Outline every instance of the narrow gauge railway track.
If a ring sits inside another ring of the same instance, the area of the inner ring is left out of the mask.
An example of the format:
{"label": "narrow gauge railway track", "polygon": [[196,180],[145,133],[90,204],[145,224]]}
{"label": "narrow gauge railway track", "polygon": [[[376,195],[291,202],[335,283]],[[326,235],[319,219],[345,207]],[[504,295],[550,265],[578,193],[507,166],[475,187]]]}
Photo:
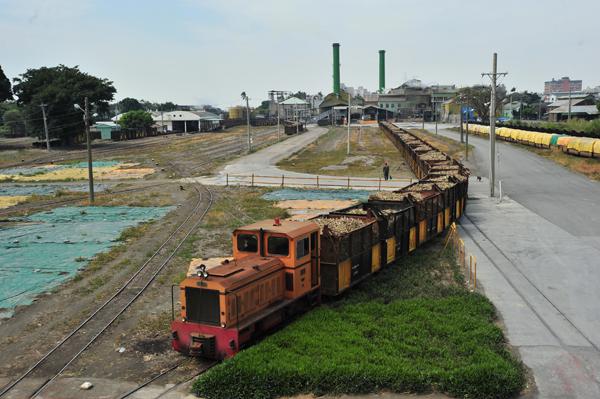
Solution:
{"label": "narrow gauge railway track", "polygon": [[[25,204],[12,206],[12,207],[0,210],[0,216],[11,214],[15,212],[19,212],[45,208],[55,206],[76,202],[83,200],[85,200],[88,194],[85,192],[75,198],[64,199],[60,200],[45,202],[37,204]],[[132,188],[107,192],[102,192],[96,193],[96,197],[142,191],[171,183],[164,182],[166,183],[160,183]],[[173,183],[177,183],[174,180]]]}
{"label": "narrow gauge railway track", "polygon": [[[197,194],[197,200],[192,210],[181,223],[160,246],[115,293],[66,336],[25,372],[1,389],[0,398],[13,390],[27,377],[43,376],[48,378],[30,394],[30,398],[36,397],[58,377],[92,345],[146,290],[175,255],[181,246],[202,221],[212,205],[213,199],[213,192],[207,187],[195,183],[194,188]],[[205,195],[200,191],[205,190]]]}
{"label": "narrow gauge railway track", "polygon": [[[184,360],[162,371],[158,374],[147,380],[142,383],[134,388],[118,397],[118,399],[124,399],[130,397],[137,392],[147,386],[175,370],[184,364],[187,360]],[[214,366],[220,362],[214,360],[213,362],[203,365],[201,369],[189,377],[177,383],[171,387],[166,389],[158,394],[154,399],[162,398],[169,393],[177,389],[181,386],[188,383]]]}
{"label": "narrow gauge railway track", "polygon": [[[202,152],[197,153],[197,157],[206,157],[206,159],[191,168],[189,172],[195,171],[212,163],[220,157],[232,155],[242,152],[247,149],[246,145],[235,144],[233,145],[217,145],[205,148]],[[25,204],[12,206],[12,207],[0,210],[0,216],[8,215],[16,212],[36,210],[80,201],[84,199],[87,194],[83,193],[80,197],[46,202],[35,204]],[[152,188],[171,183],[159,183],[155,184],[139,187],[108,192],[100,192],[95,195],[97,196],[120,194],[141,191]],[[274,140],[259,140],[256,145],[261,145],[269,143]],[[264,133],[262,137],[270,134]],[[172,183],[176,183],[178,182],[174,179]]]}
{"label": "narrow gauge railway track", "polygon": [[[165,140],[165,136],[159,136],[150,142],[140,143],[133,141],[120,142],[104,147],[96,148],[92,148],[94,156],[102,155],[103,156],[117,155],[123,152],[134,150],[138,151],[141,149],[149,148],[175,143],[180,140],[186,139],[190,137],[178,137],[171,139]],[[22,166],[38,165],[50,162],[57,162],[70,161],[87,158],[87,150],[81,149],[68,152],[60,152],[43,156],[27,161],[1,165],[0,169],[5,168],[12,168]],[[247,147],[243,142],[246,138],[241,136],[239,137],[230,137],[225,139],[220,143],[206,148],[220,148],[225,144],[234,144],[241,150]],[[255,139],[273,134],[277,130],[265,130],[254,135]]]}

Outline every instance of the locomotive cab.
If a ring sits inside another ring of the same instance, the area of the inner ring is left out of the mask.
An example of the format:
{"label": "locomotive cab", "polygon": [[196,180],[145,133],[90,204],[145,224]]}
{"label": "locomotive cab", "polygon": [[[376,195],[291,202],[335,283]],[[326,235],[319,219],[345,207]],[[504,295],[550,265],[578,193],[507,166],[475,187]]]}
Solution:
{"label": "locomotive cab", "polygon": [[233,260],[226,260],[215,267],[208,269],[201,264],[196,275],[187,278],[180,283],[181,316],[172,322],[173,349],[192,356],[220,359],[232,356],[245,344],[261,333],[279,324],[290,314],[319,301],[319,225],[308,222],[269,220],[236,229],[233,234]]}

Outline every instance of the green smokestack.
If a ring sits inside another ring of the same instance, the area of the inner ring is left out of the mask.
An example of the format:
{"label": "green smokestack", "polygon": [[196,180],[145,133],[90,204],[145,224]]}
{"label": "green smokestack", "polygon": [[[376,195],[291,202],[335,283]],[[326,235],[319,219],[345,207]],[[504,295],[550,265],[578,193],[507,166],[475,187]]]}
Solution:
{"label": "green smokestack", "polygon": [[340,94],[340,70],[339,55],[339,51],[340,43],[333,43],[333,91],[339,98]]}
{"label": "green smokestack", "polygon": [[385,50],[379,50],[379,93],[384,93],[385,87]]}

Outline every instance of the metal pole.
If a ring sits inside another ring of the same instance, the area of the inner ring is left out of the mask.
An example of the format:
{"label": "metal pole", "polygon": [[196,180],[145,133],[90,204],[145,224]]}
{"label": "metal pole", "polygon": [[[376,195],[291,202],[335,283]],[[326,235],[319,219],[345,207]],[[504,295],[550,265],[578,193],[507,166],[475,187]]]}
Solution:
{"label": "metal pole", "polygon": [[425,108],[423,108],[422,117],[422,130],[425,130]]}
{"label": "metal pole", "polygon": [[280,105],[279,104],[278,99],[276,99],[277,109],[277,136],[278,142],[280,139],[280,113],[279,109]]}
{"label": "metal pole", "polygon": [[464,120],[463,115],[463,111],[462,104],[460,104],[460,142],[463,143],[464,141],[464,131],[463,124]]}
{"label": "metal pole", "polygon": [[250,123],[250,117],[249,104],[249,100],[247,96],[246,97],[246,101],[247,121],[247,134],[248,148],[248,152],[251,152],[251,142]]}
{"label": "metal pole", "polygon": [[92,156],[91,145],[91,141],[89,121],[89,104],[88,97],[85,97],[85,108],[84,115],[86,135],[87,145],[88,170],[89,190],[89,200],[90,204],[94,203],[94,194],[93,171]]}
{"label": "metal pole", "polygon": [[438,121],[437,112],[437,108],[434,104],[434,111],[435,127],[435,133],[437,136],[438,132]]}
{"label": "metal pole", "polygon": [[469,122],[469,111],[467,106],[466,128],[465,144],[466,156],[466,160],[468,160],[468,140]]}
{"label": "metal pole", "polygon": [[351,97],[352,96],[348,95],[348,111],[347,130],[347,153],[349,156],[350,152],[350,125],[351,109],[350,111],[351,105]]}
{"label": "metal pole", "polygon": [[495,157],[496,159],[495,150],[495,121],[496,99],[497,71],[497,53],[493,53],[493,61],[491,78],[492,82],[491,89],[490,116],[490,168],[489,173],[490,183],[490,196],[494,198],[495,182]]}
{"label": "metal pole", "polygon": [[44,126],[46,142],[46,146],[48,151],[50,151],[49,133],[48,131],[47,120],[45,110],[46,104],[41,103],[40,106],[42,110]]}
{"label": "metal pole", "polygon": [[164,135],[165,132],[164,119],[163,110],[161,110],[161,130]]}

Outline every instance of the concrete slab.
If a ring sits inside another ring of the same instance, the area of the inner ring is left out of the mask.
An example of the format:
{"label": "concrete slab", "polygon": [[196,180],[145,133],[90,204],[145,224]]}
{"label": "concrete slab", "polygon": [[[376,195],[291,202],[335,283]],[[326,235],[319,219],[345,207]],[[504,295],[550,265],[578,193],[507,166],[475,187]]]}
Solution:
{"label": "concrete slab", "polygon": [[600,354],[598,347],[600,336],[600,294],[596,288],[600,282],[595,259],[600,259],[600,251],[507,197],[500,204],[496,198],[487,197],[488,182],[485,178],[480,182],[470,181],[470,201],[459,230],[468,254],[474,254],[478,261],[477,271],[478,283],[497,308],[505,325],[509,342],[518,349],[525,364],[532,369],[538,388],[537,398],[589,398],[600,397]]}

